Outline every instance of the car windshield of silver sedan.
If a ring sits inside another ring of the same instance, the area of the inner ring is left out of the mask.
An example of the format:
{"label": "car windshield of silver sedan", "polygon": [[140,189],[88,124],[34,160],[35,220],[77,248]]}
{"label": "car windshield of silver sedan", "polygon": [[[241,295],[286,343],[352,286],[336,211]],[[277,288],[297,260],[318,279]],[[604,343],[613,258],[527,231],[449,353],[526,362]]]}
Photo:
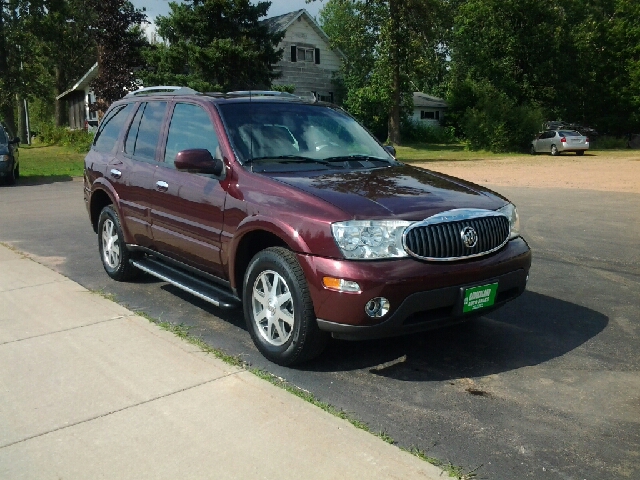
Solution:
{"label": "car windshield of silver sedan", "polygon": [[360,124],[347,114],[337,109],[320,105],[277,103],[273,102],[257,103],[226,103],[219,106],[229,136],[235,150],[244,165],[259,163],[261,169],[307,170],[333,168],[357,169],[382,167],[396,164],[395,160],[387,152]]}

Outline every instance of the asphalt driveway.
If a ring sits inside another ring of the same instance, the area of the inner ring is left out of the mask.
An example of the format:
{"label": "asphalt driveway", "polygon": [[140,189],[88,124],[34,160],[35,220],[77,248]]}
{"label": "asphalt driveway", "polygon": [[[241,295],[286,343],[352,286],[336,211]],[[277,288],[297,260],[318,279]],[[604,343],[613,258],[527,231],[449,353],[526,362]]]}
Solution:
{"label": "asphalt driveway", "polygon": [[535,254],[527,293],[507,306],[469,324],[408,337],[355,343],[334,341],[320,359],[300,370],[278,367],[263,359],[253,346],[239,312],[223,312],[148,276],[133,284],[114,283],[104,274],[97,252],[97,237],[91,230],[83,204],[81,181],[69,182],[0,188],[0,241],[19,249],[90,289],[114,294],[118,302],[162,320],[191,325],[207,342],[282,377],[392,436],[402,447],[417,447],[432,456],[476,472],[477,478],[498,479],[531,478],[591,479],[636,478],[640,472],[640,253],[640,194],[598,191],[578,188],[502,186],[495,188],[519,205],[524,235]]}

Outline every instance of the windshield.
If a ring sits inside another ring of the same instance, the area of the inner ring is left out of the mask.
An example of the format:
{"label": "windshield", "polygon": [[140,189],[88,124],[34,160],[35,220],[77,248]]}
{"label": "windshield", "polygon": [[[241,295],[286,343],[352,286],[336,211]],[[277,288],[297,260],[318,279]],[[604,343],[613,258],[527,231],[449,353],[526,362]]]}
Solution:
{"label": "windshield", "polygon": [[327,106],[303,104],[267,102],[244,102],[223,104],[219,105],[220,110],[232,143],[243,163],[283,163],[297,165],[312,164],[314,168],[331,168],[335,166],[365,168],[384,166],[395,161],[362,126],[344,112]]}

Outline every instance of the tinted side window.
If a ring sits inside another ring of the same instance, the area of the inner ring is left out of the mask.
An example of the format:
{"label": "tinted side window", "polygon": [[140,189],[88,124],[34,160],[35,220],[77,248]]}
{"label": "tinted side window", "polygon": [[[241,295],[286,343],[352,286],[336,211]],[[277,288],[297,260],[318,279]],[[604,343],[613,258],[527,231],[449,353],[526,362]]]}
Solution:
{"label": "tinted side window", "polygon": [[178,103],[175,106],[169,129],[164,160],[168,165],[173,165],[176,156],[179,151],[189,149],[206,149],[215,157],[218,139],[211,121],[206,111],[197,105]]}
{"label": "tinted side window", "polygon": [[94,149],[103,152],[110,152],[118,138],[120,132],[129,114],[133,108],[133,104],[126,104],[115,108],[109,112],[102,121],[94,139]]}
{"label": "tinted side window", "polygon": [[167,104],[166,102],[148,102],[141,105],[140,106],[132,124],[125,143],[125,147],[127,152],[139,158],[153,160],[155,157],[155,153]]}
{"label": "tinted side window", "polygon": [[0,128],[0,144],[7,144],[8,142],[8,141],[7,137],[3,128]]}

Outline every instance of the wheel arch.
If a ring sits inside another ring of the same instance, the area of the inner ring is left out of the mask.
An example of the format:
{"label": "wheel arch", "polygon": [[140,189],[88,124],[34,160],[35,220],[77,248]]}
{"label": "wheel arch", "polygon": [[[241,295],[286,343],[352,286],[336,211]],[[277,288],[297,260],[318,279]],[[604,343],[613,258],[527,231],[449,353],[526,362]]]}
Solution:
{"label": "wheel arch", "polygon": [[230,284],[236,295],[242,296],[242,285],[245,274],[251,260],[257,253],[267,248],[274,247],[283,247],[291,250],[291,248],[283,238],[271,231],[260,228],[245,232],[235,245],[234,252],[230,259],[230,267],[229,271],[230,277]]}
{"label": "wheel arch", "polygon": [[95,233],[98,233],[98,220],[100,217],[100,213],[105,206],[110,205],[116,205],[116,203],[113,199],[112,194],[103,188],[96,188],[91,194],[91,199],[89,202],[89,214],[91,221],[91,225]]}

